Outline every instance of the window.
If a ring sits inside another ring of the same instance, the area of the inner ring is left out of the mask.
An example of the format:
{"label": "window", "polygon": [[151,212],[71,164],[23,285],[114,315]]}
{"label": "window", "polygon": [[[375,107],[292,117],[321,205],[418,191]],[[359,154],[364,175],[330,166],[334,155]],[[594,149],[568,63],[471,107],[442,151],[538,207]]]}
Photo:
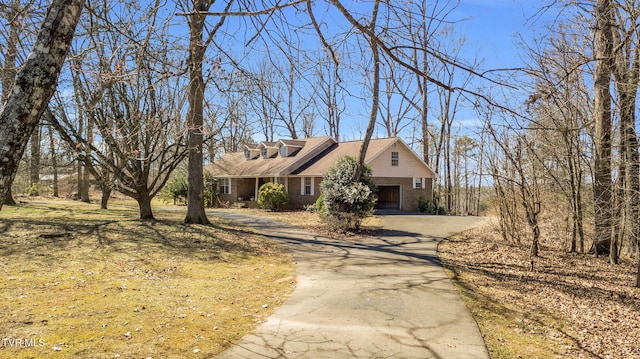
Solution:
{"label": "window", "polygon": [[287,157],[288,155],[287,147],[285,146],[281,146],[279,150],[279,153],[281,157]]}
{"label": "window", "polygon": [[244,152],[245,159],[250,160],[251,158],[251,151],[248,149],[247,148]]}
{"label": "window", "polygon": [[230,192],[231,187],[230,182],[230,178],[219,178],[218,181],[218,193],[221,194],[231,194],[231,190]]}
{"label": "window", "polygon": [[399,164],[399,153],[397,152],[391,152],[391,165],[394,166],[398,166]]}
{"label": "window", "polygon": [[261,150],[261,154],[263,158],[267,158],[268,156],[268,150],[266,148],[262,148]]}
{"label": "window", "polygon": [[302,184],[301,189],[301,195],[314,195],[314,181],[313,177],[304,177],[301,183]]}
{"label": "window", "polygon": [[414,178],[413,182],[414,184],[413,188],[416,189],[423,189],[424,187],[424,178],[418,177],[416,178]]}

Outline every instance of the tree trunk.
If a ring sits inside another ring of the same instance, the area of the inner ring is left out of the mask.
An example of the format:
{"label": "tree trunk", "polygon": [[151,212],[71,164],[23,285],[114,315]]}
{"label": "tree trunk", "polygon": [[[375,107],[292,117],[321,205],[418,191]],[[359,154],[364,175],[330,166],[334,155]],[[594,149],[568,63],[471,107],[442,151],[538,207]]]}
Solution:
{"label": "tree trunk", "polygon": [[577,184],[578,184],[576,195],[577,214],[578,234],[578,241],[580,253],[585,253],[585,238],[583,218],[582,194],[582,190],[583,176],[582,169],[578,173],[579,175]]}
{"label": "tree trunk", "polygon": [[[372,39],[370,39],[370,45],[372,53],[373,61],[372,99],[369,122],[366,131],[359,153],[358,163],[352,179],[353,183],[360,179],[363,170],[366,154],[375,126],[376,120],[378,116],[379,104],[380,80],[380,58],[377,43]],[[375,27],[375,17],[377,13],[377,1],[376,3],[376,9],[374,12],[374,16],[372,20],[372,26]]]}
{"label": "tree trunk", "polygon": [[76,174],[77,178],[77,186],[76,190],[77,192],[73,198],[75,200],[77,200],[81,199],[83,190],[83,166],[81,158],[78,155],[77,162]]}
{"label": "tree trunk", "polygon": [[72,39],[84,2],[83,0],[52,0],[32,52],[17,75],[14,87],[0,115],[0,198],[5,198],[13,181],[21,158],[31,135],[55,90],[58,78]]}
{"label": "tree trunk", "polygon": [[612,70],[612,42],[613,6],[611,0],[597,0],[595,13],[596,21],[596,46],[595,53],[596,61],[594,78],[595,92],[594,100],[595,146],[594,200],[595,210],[595,254],[598,255],[598,244],[611,239],[612,231],[612,210],[611,197],[612,193],[611,172],[611,149],[612,145],[611,136],[612,127],[611,112],[611,101],[610,86]]}
{"label": "tree trunk", "polygon": [[451,169],[451,156],[450,135],[450,131],[447,129],[446,131],[443,158],[445,169],[445,184],[446,206],[448,214],[452,214],[453,212],[454,199]]}
{"label": "tree trunk", "polygon": [[139,196],[137,199],[139,207],[140,217],[141,220],[153,220],[154,218],[152,211],[151,204],[151,197],[147,191],[143,190],[138,191]]}
{"label": "tree trunk", "polygon": [[[10,92],[13,87],[15,78],[17,73],[16,63],[17,53],[17,45],[19,38],[19,30],[15,19],[20,11],[20,2],[16,0],[7,7],[7,11],[5,13],[7,22],[10,24],[8,33],[6,46],[4,52],[4,59],[5,61],[0,72],[0,79],[2,86],[2,91],[0,99],[0,106],[4,104],[8,98]],[[17,203],[14,199],[12,193],[11,186],[9,186],[5,195],[0,197],[0,209],[3,203],[5,205],[17,205]]]}
{"label": "tree trunk", "polygon": [[[614,46],[617,50],[615,54],[615,65],[613,73],[619,98],[620,124],[620,151],[621,169],[624,165],[624,171],[619,174],[625,185],[620,190],[620,203],[623,215],[620,219],[621,226],[624,230],[620,232],[618,246],[614,249],[612,240],[610,263],[618,264],[617,253],[613,253],[613,249],[620,250],[625,244],[633,248],[637,246],[640,227],[640,205],[639,201],[640,183],[640,156],[638,152],[638,141],[635,127],[637,94],[640,83],[640,56],[637,42],[627,37],[628,33],[624,28],[625,20],[619,18],[619,24],[621,28],[617,30],[613,38]],[[633,26],[637,21],[637,15],[630,14],[632,18],[628,21]]]}
{"label": "tree trunk", "polygon": [[202,66],[206,49],[203,45],[203,30],[205,22],[205,15],[200,14],[201,11],[207,11],[210,5],[210,1],[204,0],[193,0],[194,13],[190,15],[189,25],[190,29],[189,60],[188,64],[190,72],[189,92],[188,96],[189,104],[189,111],[187,116],[188,136],[187,144],[188,148],[188,202],[185,223],[204,224],[210,224],[204,208],[203,187],[203,130],[204,83]]}
{"label": "tree trunk", "polygon": [[6,193],[4,198],[3,201],[0,202],[0,209],[3,204],[6,205],[14,206],[18,204],[17,203],[13,197],[12,191],[11,187],[9,187],[7,193]]}
{"label": "tree trunk", "polygon": [[[636,287],[640,287],[640,249],[637,254],[638,258],[638,264],[637,268],[638,268],[637,272],[636,283]],[[638,242],[637,245],[640,246],[640,242]]]}
{"label": "tree trunk", "polygon": [[36,127],[31,136],[30,143],[30,163],[29,170],[30,186],[36,185],[39,183],[40,175],[40,136],[40,128]]}
{"label": "tree trunk", "polygon": [[[90,193],[89,195],[91,185],[90,178],[90,171],[84,168],[82,176],[82,191],[80,197],[81,201],[87,203],[91,203],[90,197]],[[93,133],[93,123],[90,117],[87,117],[86,137],[89,143],[93,142],[92,141]],[[91,154],[91,148],[87,145],[85,149],[85,158],[90,158]]]}
{"label": "tree trunk", "polygon": [[530,248],[530,258],[534,258],[539,256],[539,240],[540,232],[539,227],[537,223],[537,216],[536,218],[536,222],[532,227],[532,240]]}
{"label": "tree trunk", "polygon": [[53,126],[48,124],[48,130],[50,150],[51,163],[53,179],[53,184],[52,182],[53,190],[53,197],[59,197],[58,176],[58,172],[57,159],[55,147],[55,142],[53,134]]}
{"label": "tree trunk", "polygon": [[112,192],[111,187],[108,187],[104,184],[103,184],[101,200],[101,209],[108,209],[108,202],[110,198],[111,192]]}
{"label": "tree trunk", "polygon": [[[421,95],[421,106],[420,110],[421,124],[422,155],[422,158],[425,163],[430,164],[429,146],[430,144],[429,138],[428,109],[428,95],[427,91],[428,87],[428,81],[425,79],[418,79],[423,83],[420,87]],[[428,70],[428,67],[425,54],[424,66],[425,70]],[[437,167],[435,170],[438,171]]]}

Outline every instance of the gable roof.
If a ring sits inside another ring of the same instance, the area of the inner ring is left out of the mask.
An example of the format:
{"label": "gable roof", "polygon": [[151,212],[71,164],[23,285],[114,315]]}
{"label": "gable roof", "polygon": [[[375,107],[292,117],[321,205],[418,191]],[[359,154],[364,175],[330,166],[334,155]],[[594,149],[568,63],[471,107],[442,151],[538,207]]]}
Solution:
{"label": "gable roof", "polygon": [[[358,157],[363,141],[357,141],[341,142],[332,148],[324,155],[316,161],[294,172],[301,176],[321,176],[331,168],[336,162],[340,158],[347,155]],[[435,172],[423,161],[415,153],[415,152],[398,137],[391,138],[371,139],[365,157],[365,163],[369,164],[383,153],[390,147],[395,144],[401,144],[410,153],[414,155],[416,160],[435,176]]]}
{"label": "gable roof", "polygon": [[303,140],[288,140],[282,139],[278,141],[278,143],[282,143],[283,145],[297,147],[302,147],[305,145],[305,141]]}
{"label": "gable roof", "polygon": [[[321,176],[334,165],[339,158],[346,155],[358,157],[363,141],[336,142],[332,137],[325,137],[311,138],[295,140],[280,140],[275,144],[302,146],[299,150],[289,157],[258,158],[253,160],[246,160],[242,152],[227,153],[213,163],[209,165],[209,169],[215,177],[282,177],[290,175],[317,177]],[[370,163],[383,153],[394,144],[400,144],[409,152],[413,154],[418,164],[422,165],[436,177],[436,173],[399,138],[393,138],[371,139],[365,157],[365,163]],[[271,147],[274,142],[270,142],[266,145]]]}
{"label": "gable roof", "polygon": [[[302,168],[294,173],[303,176],[321,176],[331,168],[336,163],[338,159],[344,156],[354,156],[358,158],[363,141],[350,141],[338,143],[321,156],[315,161]],[[365,158],[365,163],[368,163],[386,148],[399,139],[397,138],[385,138],[381,139],[372,139],[369,144]]]}
{"label": "gable roof", "polygon": [[[207,168],[215,177],[261,177],[284,176],[289,174],[294,170],[323,150],[337,142],[328,136],[295,140],[295,145],[302,145],[302,147],[291,156],[285,157],[278,156],[267,158],[245,159],[243,152],[235,152],[225,154],[218,159],[207,166]],[[257,147],[267,147],[271,148],[276,147],[277,142],[263,142]]]}

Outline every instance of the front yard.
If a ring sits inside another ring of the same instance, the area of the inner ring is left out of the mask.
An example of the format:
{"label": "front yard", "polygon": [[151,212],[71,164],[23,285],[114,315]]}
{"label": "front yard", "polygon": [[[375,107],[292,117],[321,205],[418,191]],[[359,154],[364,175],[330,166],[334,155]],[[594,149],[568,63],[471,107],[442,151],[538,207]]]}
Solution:
{"label": "front yard", "polygon": [[82,358],[130,358],[211,357],[251,331],[289,296],[295,285],[295,274],[291,257],[266,239],[227,221],[211,218],[213,226],[183,225],[183,211],[155,210],[157,221],[138,221],[136,208],[112,204],[110,210],[100,210],[97,205],[59,200],[39,200],[25,203],[18,207],[4,207],[0,213],[0,332],[3,340],[0,346],[0,356],[15,358],[77,357]]}

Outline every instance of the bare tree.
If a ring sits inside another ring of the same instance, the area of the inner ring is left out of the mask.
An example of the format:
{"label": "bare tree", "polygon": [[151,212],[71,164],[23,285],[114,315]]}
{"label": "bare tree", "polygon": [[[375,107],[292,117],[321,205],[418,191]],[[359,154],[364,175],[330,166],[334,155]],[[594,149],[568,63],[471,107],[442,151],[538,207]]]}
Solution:
{"label": "bare tree", "polygon": [[39,186],[40,178],[40,162],[41,135],[42,127],[37,125],[32,134],[30,139],[29,166],[29,185],[32,187]]}
{"label": "bare tree", "polygon": [[161,2],[157,1],[154,6],[137,12],[135,2],[122,2],[115,6],[89,8],[83,25],[86,31],[82,39],[93,46],[74,56],[74,60],[70,63],[77,109],[73,112],[76,118],[83,118],[86,127],[78,128],[73,125],[70,111],[63,96],[56,97],[59,105],[51,115],[51,120],[70,147],[74,149],[84,168],[84,177],[91,173],[103,190],[101,206],[105,208],[110,190],[114,189],[138,201],[141,219],[154,219],[150,201],[162,188],[172,172],[186,156],[183,114],[186,99],[183,91],[186,85],[178,76],[174,76],[172,64],[176,63],[178,50],[172,48],[167,22],[157,17]]}
{"label": "bare tree", "polygon": [[516,128],[523,128],[516,123],[507,125],[508,133],[500,133],[489,123],[487,127],[497,146],[501,151],[501,156],[513,170],[513,176],[508,178],[499,174],[493,178],[499,181],[507,181],[517,189],[517,194],[512,192],[513,197],[518,197],[531,233],[529,254],[533,270],[534,260],[539,254],[539,243],[540,235],[539,216],[541,211],[540,172],[538,163],[535,159],[535,140],[537,134],[520,133],[512,130]]}
{"label": "bare tree", "polygon": [[[640,36],[637,29],[640,18],[638,14],[636,1],[620,1],[615,12],[615,18],[617,25],[613,38],[615,51],[615,59],[613,72],[618,98],[618,103],[620,115],[620,154],[619,179],[621,183],[619,189],[620,209],[624,213],[619,219],[619,234],[612,238],[610,249],[610,262],[618,264],[618,252],[625,243],[633,248],[637,248],[640,238],[640,161],[638,140],[635,126],[636,120],[636,114],[637,92],[640,85]],[[640,274],[636,285],[640,286]],[[640,257],[640,253],[635,253]]]}
{"label": "bare tree", "polygon": [[[4,50],[2,53],[4,60],[1,65],[0,76],[0,86],[2,90],[0,98],[0,104],[4,104],[8,98],[10,92],[13,87],[18,68],[18,59],[19,53],[18,48],[23,46],[20,40],[21,38],[20,34],[24,34],[27,30],[24,25],[27,11],[32,3],[22,4],[20,0],[12,0],[10,3],[0,5],[0,18],[6,21],[6,27],[8,30],[3,37],[4,43]],[[10,186],[7,193],[2,201],[6,205],[16,205]]]}
{"label": "bare tree", "polygon": [[17,74],[14,86],[4,105],[0,114],[0,198],[5,198],[14,179],[19,161],[23,154],[29,138],[39,120],[55,90],[58,77],[71,42],[84,2],[83,0],[52,0],[32,52],[22,68]]}
{"label": "bare tree", "polygon": [[590,158],[589,150],[592,146],[588,130],[593,103],[584,78],[588,75],[582,65],[588,62],[584,51],[576,51],[572,49],[586,49],[587,45],[582,33],[572,33],[574,28],[571,24],[559,23],[554,25],[555,33],[549,37],[541,51],[532,47],[528,50],[534,64],[529,72],[533,77],[532,81],[535,87],[525,104],[533,120],[532,125],[545,133],[540,139],[540,146],[545,148],[537,154],[546,174],[550,177],[567,201],[571,212],[571,236],[569,251],[585,253],[584,197],[586,197],[584,184]]}
{"label": "bare tree", "polygon": [[[204,38],[204,32],[206,13],[216,0],[190,0],[191,12],[186,15],[189,26],[190,39],[187,66],[189,70],[189,88],[188,92],[189,106],[187,117],[187,125],[188,137],[187,141],[188,153],[188,205],[185,223],[210,224],[205,212],[203,190],[204,186],[203,173],[203,144],[204,104],[205,84],[203,76],[203,64],[207,47],[212,42],[217,31],[224,23],[225,19],[223,15],[210,32],[207,39]],[[227,11],[234,2],[230,0],[226,6]]]}
{"label": "bare tree", "polygon": [[324,120],[326,134],[339,142],[340,136],[341,116],[345,109],[345,105],[341,95],[340,86],[341,79],[339,72],[339,64],[326,56],[324,50],[318,64],[317,74],[316,78],[318,79],[316,101],[321,103],[316,105],[319,113],[324,114],[321,116]]}
{"label": "bare tree", "polygon": [[596,22],[595,33],[595,66],[594,83],[595,87],[594,108],[595,136],[595,166],[594,189],[595,219],[595,252],[598,256],[599,247],[598,243],[610,241],[612,234],[612,207],[611,198],[612,194],[611,165],[611,151],[612,145],[611,134],[612,130],[611,97],[610,91],[613,62],[613,37],[612,32],[614,8],[611,0],[597,0],[595,8],[595,18]]}
{"label": "bare tree", "polygon": [[51,124],[47,124],[47,129],[49,144],[49,159],[51,168],[52,176],[52,181],[53,197],[59,197],[58,171],[58,162],[56,150],[56,140],[53,133],[53,127]]}

